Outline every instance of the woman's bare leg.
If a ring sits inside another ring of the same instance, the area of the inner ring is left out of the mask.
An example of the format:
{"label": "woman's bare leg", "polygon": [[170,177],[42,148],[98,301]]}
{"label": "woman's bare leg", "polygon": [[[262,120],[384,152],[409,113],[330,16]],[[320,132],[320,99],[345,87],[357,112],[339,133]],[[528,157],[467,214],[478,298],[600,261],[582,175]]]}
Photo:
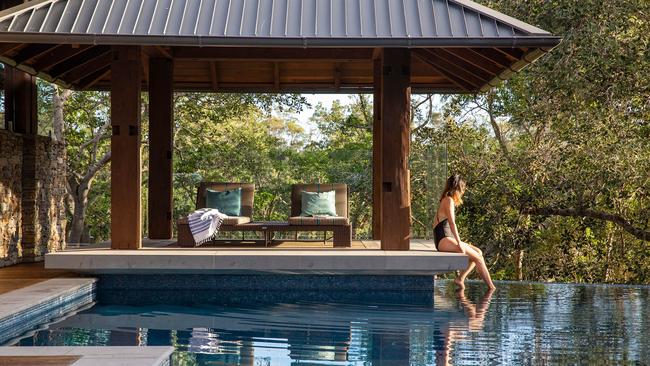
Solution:
{"label": "woman's bare leg", "polygon": [[[470,263],[467,269],[466,270],[461,272],[458,276],[458,277],[462,283],[466,278],[472,271],[475,267],[476,263],[474,261],[470,261]],[[471,244],[467,243],[462,243],[469,247],[473,249],[481,256],[483,256],[483,254],[482,250],[475,246]]]}
{"label": "woman's bare leg", "polygon": [[[466,253],[469,258],[469,264],[467,268],[458,275],[454,282],[460,289],[464,289],[464,281],[468,274],[476,267],[480,276],[489,288],[492,289],[496,288],[493,283],[483,257],[482,252],[480,249],[470,244],[465,243]],[[440,242],[438,248],[440,251],[447,252],[462,252],[460,247],[453,238],[443,238]]]}
{"label": "woman's bare leg", "polygon": [[484,259],[482,253],[481,253],[475,249],[479,249],[478,248],[468,245],[466,247],[466,254],[475,265],[480,276],[488,287],[488,288],[492,289],[496,288],[492,281]]}
{"label": "woman's bare leg", "polygon": [[[450,252],[461,253],[462,250],[455,240],[451,238],[443,238],[440,242],[438,246],[438,250],[444,252]],[[459,273],[454,281],[454,282],[458,287],[461,291],[465,289],[464,278]],[[468,273],[472,271],[475,267],[475,263],[471,260],[469,260],[468,268],[461,272],[461,274],[466,272]]]}

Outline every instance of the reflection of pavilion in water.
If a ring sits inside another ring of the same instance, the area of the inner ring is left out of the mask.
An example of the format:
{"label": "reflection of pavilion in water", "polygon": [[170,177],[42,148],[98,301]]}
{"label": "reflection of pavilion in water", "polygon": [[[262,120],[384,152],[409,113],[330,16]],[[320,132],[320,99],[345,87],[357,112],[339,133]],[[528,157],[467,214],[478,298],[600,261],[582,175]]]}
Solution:
{"label": "reflection of pavilion in water", "polygon": [[212,365],[247,365],[282,364],[308,360],[332,363],[352,363],[372,360],[374,366],[414,360],[418,363],[433,363],[437,353],[448,347],[449,328],[466,329],[468,325],[466,316],[451,300],[436,296],[436,306],[380,306],[365,304],[320,304],[314,303],[280,304],[237,308],[220,306],[192,307],[158,306],[150,308],[110,305],[100,305],[50,326],[51,333],[73,329],[104,329],[107,333],[106,345],[175,345],[180,353],[189,352],[194,360]]}

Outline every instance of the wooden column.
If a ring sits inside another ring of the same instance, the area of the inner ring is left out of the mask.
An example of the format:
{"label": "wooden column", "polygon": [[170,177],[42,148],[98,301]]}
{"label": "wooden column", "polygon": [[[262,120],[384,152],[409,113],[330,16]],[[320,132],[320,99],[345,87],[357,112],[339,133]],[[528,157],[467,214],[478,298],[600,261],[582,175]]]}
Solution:
{"label": "wooden column", "polygon": [[382,60],[381,112],[382,134],[382,205],[381,246],[383,250],[410,250],[410,188],[408,162],[410,135],[410,50],[403,48],[398,49],[384,49]]}
{"label": "wooden column", "polygon": [[141,128],[140,124],[141,116],[141,51],[139,46],[113,46],[113,56],[111,66],[111,113],[112,129],[111,148],[112,152],[111,163],[111,231],[112,249],[140,249],[142,237],[141,220],[141,164],[140,141]]}
{"label": "wooden column", "polygon": [[5,98],[4,102],[5,108],[5,124],[6,128],[18,133],[29,135],[36,135],[38,122],[37,119],[37,93],[36,78],[28,74],[5,65],[5,78],[4,82],[5,90]]}
{"label": "wooden column", "polygon": [[382,64],[381,53],[377,58],[373,60],[373,150],[372,168],[373,174],[372,209],[373,207],[372,222],[372,238],[375,240],[381,240],[382,196],[381,184],[382,180],[382,138],[381,100],[382,68]]}
{"label": "wooden column", "polygon": [[173,107],[173,92],[172,88],[173,64],[172,59],[160,58],[150,58],[149,63],[149,160],[148,209],[149,239],[172,239],[172,209],[173,205],[172,190]]}

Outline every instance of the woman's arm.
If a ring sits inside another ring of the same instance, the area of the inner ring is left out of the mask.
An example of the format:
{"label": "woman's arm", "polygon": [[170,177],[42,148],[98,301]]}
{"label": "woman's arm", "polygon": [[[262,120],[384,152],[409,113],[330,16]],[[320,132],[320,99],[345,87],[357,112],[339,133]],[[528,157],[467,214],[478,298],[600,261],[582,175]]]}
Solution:
{"label": "woman's arm", "polygon": [[466,252],[465,247],[460,239],[457,228],[455,220],[455,205],[453,199],[448,198],[447,212],[446,213],[450,227],[451,231],[463,254],[467,253]]}

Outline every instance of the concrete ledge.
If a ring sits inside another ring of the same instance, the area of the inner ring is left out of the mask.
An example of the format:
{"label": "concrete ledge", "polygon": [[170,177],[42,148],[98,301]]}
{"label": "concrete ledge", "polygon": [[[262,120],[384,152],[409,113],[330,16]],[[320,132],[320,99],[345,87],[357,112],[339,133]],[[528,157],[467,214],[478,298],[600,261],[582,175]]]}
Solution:
{"label": "concrete ledge", "polygon": [[44,347],[0,347],[0,358],[5,357],[24,357],[27,362],[29,358],[35,356],[39,357],[46,356],[52,357],[59,356],[80,356],[80,358],[70,366],[72,366],[157,366],[165,366],[170,364],[170,356],[174,349],[173,347],[165,346],[135,347],[136,346],[122,347],[84,346],[48,346]]}
{"label": "concrete ledge", "polygon": [[93,249],[67,251],[47,254],[45,260],[45,269],[64,269],[77,272],[113,274],[118,273],[201,273],[234,274],[273,273],[284,274],[369,274],[392,275],[428,275],[453,271],[466,268],[469,262],[465,255],[454,253],[445,253],[426,250],[393,251],[341,249],[322,250],[288,249],[158,249],[125,250]]}

